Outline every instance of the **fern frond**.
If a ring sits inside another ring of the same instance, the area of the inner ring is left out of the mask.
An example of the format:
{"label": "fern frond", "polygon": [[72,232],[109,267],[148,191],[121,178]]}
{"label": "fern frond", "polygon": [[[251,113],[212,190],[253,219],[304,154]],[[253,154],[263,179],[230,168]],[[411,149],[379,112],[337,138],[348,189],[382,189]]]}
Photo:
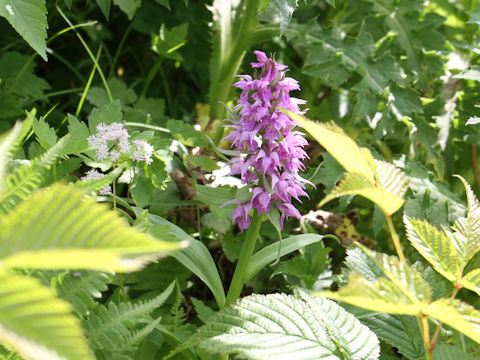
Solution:
{"label": "fern frond", "polygon": [[0,341],[9,344],[21,355],[27,359],[38,360],[49,359],[93,360],[93,358],[79,322],[71,313],[71,306],[65,301],[58,299],[54,291],[43,285],[36,279],[15,275],[5,272],[0,272]]}
{"label": "fern frond", "polygon": [[163,304],[171,294],[174,288],[174,283],[171,283],[167,289],[160,295],[148,301],[136,303],[126,302],[118,305],[112,302],[107,306],[100,306],[96,312],[83,322],[87,332],[87,336],[90,342],[95,349],[111,352],[115,352],[127,339],[131,338],[130,328],[137,324],[147,321],[149,313]]}
{"label": "fern frond", "polygon": [[33,159],[29,165],[25,165],[13,171],[7,178],[3,190],[3,192],[0,196],[0,215],[5,215],[15,207],[15,205],[30,197],[31,193],[41,185],[46,173],[61,154],[65,145],[69,135],[67,135],[58,141],[53,147],[37,158]]}
{"label": "fern frond", "polygon": [[92,198],[86,198],[84,191],[71,186],[57,184],[36,193],[28,200],[21,203],[7,216],[0,218],[0,256],[5,266],[47,269],[63,269],[67,268],[80,269],[116,270],[121,271],[137,269],[162,252],[180,249],[179,243],[162,241],[151,237],[132,228],[113,212],[108,210],[104,205],[98,203]]}

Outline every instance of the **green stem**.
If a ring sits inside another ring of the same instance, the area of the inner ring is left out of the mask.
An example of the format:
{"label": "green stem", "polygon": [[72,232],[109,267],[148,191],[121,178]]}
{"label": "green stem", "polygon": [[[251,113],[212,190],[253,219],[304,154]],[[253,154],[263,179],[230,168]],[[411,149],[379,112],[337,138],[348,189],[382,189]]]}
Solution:
{"label": "green stem", "polygon": [[397,254],[402,262],[407,265],[406,261],[400,242],[399,238],[396,231],[390,214],[385,214],[386,216],[387,222],[392,238]]}
{"label": "green stem", "polygon": [[257,23],[257,12],[259,4],[258,0],[246,0],[245,10],[242,16],[242,20],[239,29],[231,47],[226,46],[220,49],[221,52],[230,52],[218,55],[219,67],[218,65],[219,73],[218,80],[211,84],[210,113],[211,118],[210,123],[217,119],[222,118],[225,110],[223,103],[227,102],[232,91],[232,83],[249,45],[251,34],[254,30]]}
{"label": "green stem", "polygon": [[113,210],[116,211],[116,180],[114,180],[112,184],[113,201]]}
{"label": "green stem", "polygon": [[420,327],[424,344],[425,351],[426,355],[426,360],[432,360],[433,358],[433,348],[430,341],[429,334],[429,327],[428,318],[426,315],[422,314],[421,315],[417,317]]}
{"label": "green stem", "polygon": [[246,271],[252,255],[259,232],[263,217],[256,213],[252,218],[252,222],[248,229],[245,241],[242,247],[239,259],[237,263],[231,284],[227,296],[225,306],[227,306],[235,302],[239,298],[245,282]]}
{"label": "green stem", "polygon": [[160,58],[153,66],[150,70],[145,80],[145,82],[142,91],[140,95],[142,97],[146,97],[147,92],[150,85],[156,74],[160,68],[162,64],[162,58]]}
{"label": "green stem", "polygon": [[97,53],[96,60],[93,67],[87,82],[76,110],[75,115],[77,117],[79,116],[88,92],[91,86],[94,76],[95,72],[97,68],[98,61],[100,57],[102,47],[100,46]]}

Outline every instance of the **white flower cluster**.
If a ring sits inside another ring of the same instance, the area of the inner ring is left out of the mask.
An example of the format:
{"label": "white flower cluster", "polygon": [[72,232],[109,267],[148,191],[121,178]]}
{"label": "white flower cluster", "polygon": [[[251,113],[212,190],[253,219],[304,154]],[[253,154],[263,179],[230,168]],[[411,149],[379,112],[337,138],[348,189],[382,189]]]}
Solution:
{"label": "white flower cluster", "polygon": [[[97,134],[92,135],[87,139],[90,146],[96,149],[96,154],[99,160],[104,160],[109,159],[114,162],[118,161],[118,160],[122,154],[131,154],[131,144],[129,140],[130,135],[121,123],[115,122],[109,125],[102,123],[96,126]],[[151,164],[154,147],[144,140],[134,140],[135,149],[130,158],[135,161],[145,161],[146,164]]]}
{"label": "white flower cluster", "polygon": [[135,145],[135,151],[134,151],[132,156],[132,160],[139,161],[145,161],[146,164],[151,164],[153,160],[152,160],[151,156],[152,156],[154,151],[154,147],[146,141],[144,140],[134,140],[133,142]]}
{"label": "white flower cluster", "polygon": [[[105,175],[99,172],[96,169],[92,169],[87,172],[85,176],[81,177],[81,181],[89,181],[91,180],[103,178]],[[111,186],[107,185],[100,190],[98,194],[106,196],[108,195],[112,195],[112,191]]]}

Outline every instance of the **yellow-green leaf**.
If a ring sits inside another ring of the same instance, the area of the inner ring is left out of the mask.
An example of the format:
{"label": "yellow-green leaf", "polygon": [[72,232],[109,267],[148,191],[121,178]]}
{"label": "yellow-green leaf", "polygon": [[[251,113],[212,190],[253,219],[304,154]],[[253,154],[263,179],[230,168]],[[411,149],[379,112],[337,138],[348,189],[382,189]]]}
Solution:
{"label": "yellow-green leaf", "polygon": [[480,295],[480,269],[476,269],[468,273],[461,279],[460,284],[464,287],[473,291]]}
{"label": "yellow-green leaf", "polygon": [[154,255],[179,249],[185,244],[178,242],[169,242],[154,238],[132,228],[121,218],[101,204],[97,204],[94,198],[86,197],[84,191],[72,186],[58,184],[37,192],[30,199],[21,203],[7,216],[0,219],[0,259],[4,260],[4,265],[32,268],[44,267],[49,268],[72,268],[130,270],[138,268]]}
{"label": "yellow-green leaf", "polygon": [[406,229],[406,234],[408,239],[411,243],[434,268],[437,271],[451,281],[457,281],[460,276],[462,269],[458,254],[445,232],[438,229],[430,224],[426,221],[416,219],[405,216],[404,221]]}

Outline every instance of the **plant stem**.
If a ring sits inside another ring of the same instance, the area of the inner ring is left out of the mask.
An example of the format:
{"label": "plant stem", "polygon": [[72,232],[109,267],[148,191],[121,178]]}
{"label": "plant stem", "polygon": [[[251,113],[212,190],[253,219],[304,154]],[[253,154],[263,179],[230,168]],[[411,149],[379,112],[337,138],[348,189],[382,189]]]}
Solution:
{"label": "plant stem", "polygon": [[225,306],[227,306],[235,302],[239,298],[245,282],[245,274],[253,252],[263,218],[255,212],[255,214],[252,218],[252,222],[247,232],[246,238],[241,250],[238,262],[237,263],[233,277],[227,296]]}
{"label": "plant stem", "polygon": [[426,360],[432,360],[433,358],[433,348],[430,341],[429,335],[429,331],[428,316],[421,314],[421,315],[417,317],[421,331],[425,350],[426,356]]}
{"label": "plant stem", "polygon": [[477,153],[476,149],[476,145],[470,145],[470,155],[472,168],[477,186],[479,189],[480,187],[480,172],[478,166]]}
{"label": "plant stem", "polygon": [[113,200],[113,210],[116,211],[116,180],[114,180],[112,184]]}
{"label": "plant stem", "polygon": [[392,238],[397,254],[402,262],[407,265],[406,261],[400,242],[398,235],[396,231],[390,214],[385,214],[386,216],[387,222]]}

